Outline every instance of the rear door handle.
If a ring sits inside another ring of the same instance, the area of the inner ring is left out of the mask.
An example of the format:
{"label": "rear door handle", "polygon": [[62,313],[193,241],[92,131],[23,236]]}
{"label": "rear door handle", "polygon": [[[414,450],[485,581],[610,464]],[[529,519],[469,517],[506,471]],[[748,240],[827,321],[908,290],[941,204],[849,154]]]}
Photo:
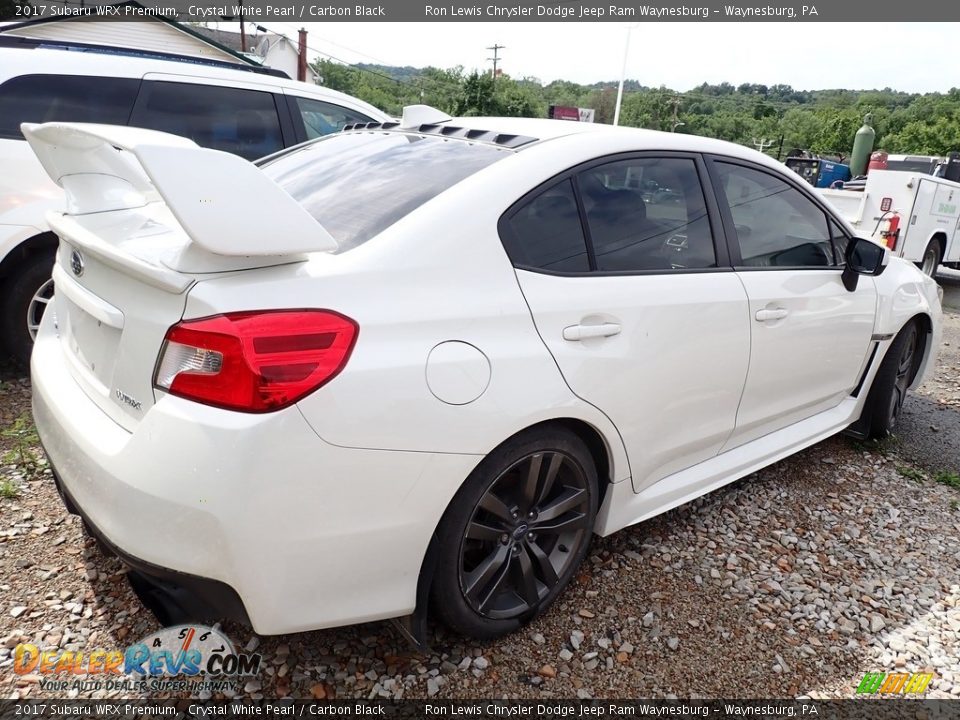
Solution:
{"label": "rear door handle", "polygon": [[585,339],[615,336],[621,332],[621,325],[613,323],[605,323],[596,325],[577,325],[569,326],[563,329],[563,339],[570,341],[580,341]]}
{"label": "rear door handle", "polygon": [[757,321],[762,322],[773,321],[782,319],[788,316],[789,312],[787,309],[781,308],[774,309],[762,309],[757,311],[755,317]]}

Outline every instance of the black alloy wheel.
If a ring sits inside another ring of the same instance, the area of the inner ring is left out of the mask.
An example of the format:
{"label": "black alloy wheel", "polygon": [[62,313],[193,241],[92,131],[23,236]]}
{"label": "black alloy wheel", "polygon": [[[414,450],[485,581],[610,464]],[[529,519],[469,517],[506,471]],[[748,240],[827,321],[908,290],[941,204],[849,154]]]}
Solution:
{"label": "black alloy wheel", "polygon": [[598,503],[598,481],[595,461],[583,439],[564,426],[550,423],[524,431],[498,446],[475,468],[450,503],[434,534],[435,564],[433,568],[430,595],[430,611],[456,633],[478,639],[492,639],[510,633],[546,610],[567,585],[585,556],[591,541]]}
{"label": "black alloy wheel", "polygon": [[556,585],[573,558],[570,550],[578,547],[590,534],[590,496],[584,471],[572,457],[560,451],[544,451],[528,455],[505,470],[486,491],[475,509],[461,544],[460,587],[472,609],[481,615],[493,619],[515,618],[530,613]]}
{"label": "black alloy wheel", "polygon": [[911,321],[902,328],[888,349],[874,378],[864,410],[865,430],[866,437],[878,439],[885,437],[893,431],[897,425],[910,387],[914,380],[919,369],[925,338],[918,321]]}
{"label": "black alloy wheel", "polygon": [[892,391],[889,397],[887,408],[887,420],[888,430],[892,431],[896,426],[910,385],[915,375],[915,367],[918,359],[919,341],[920,336],[916,324],[912,322],[909,327],[904,330],[904,338],[897,357]]}

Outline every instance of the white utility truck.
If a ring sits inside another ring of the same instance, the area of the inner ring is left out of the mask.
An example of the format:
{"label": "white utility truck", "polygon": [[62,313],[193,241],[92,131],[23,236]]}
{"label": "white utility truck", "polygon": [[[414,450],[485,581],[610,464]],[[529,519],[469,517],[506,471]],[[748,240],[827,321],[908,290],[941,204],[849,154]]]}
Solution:
{"label": "white utility truck", "polygon": [[924,273],[934,277],[941,264],[955,269],[960,263],[960,183],[912,171],[871,169],[861,190],[820,188],[814,190],[832,204],[862,235],[888,247],[897,255],[918,264]]}

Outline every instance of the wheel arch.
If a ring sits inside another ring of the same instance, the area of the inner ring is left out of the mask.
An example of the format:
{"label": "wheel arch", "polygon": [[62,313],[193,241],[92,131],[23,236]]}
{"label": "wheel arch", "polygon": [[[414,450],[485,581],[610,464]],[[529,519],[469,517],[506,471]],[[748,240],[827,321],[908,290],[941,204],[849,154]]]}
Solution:
{"label": "wheel arch", "polygon": [[890,336],[882,343],[882,351],[878,353],[870,369],[868,391],[862,394],[865,398],[869,396],[869,392],[876,380],[877,373],[883,361],[886,357],[896,337],[911,323],[918,323],[924,341],[923,350],[920,361],[915,369],[909,388],[913,389],[921,383],[931,361],[935,358],[936,340],[932,317],[926,312],[918,312],[905,318],[899,326],[886,334]]}
{"label": "wheel arch", "polygon": [[18,244],[0,260],[0,279],[6,278],[13,274],[20,265],[26,262],[31,258],[47,252],[55,252],[59,243],[58,237],[52,231],[46,231],[35,234]]}
{"label": "wheel arch", "polygon": [[945,232],[941,230],[935,230],[930,236],[924,248],[924,253],[927,247],[935,240],[939,241],[939,245],[940,249],[938,266],[942,264],[947,248],[947,236]]}
{"label": "wheel arch", "polygon": [[917,322],[924,337],[924,346],[921,361],[918,363],[909,387],[912,389],[916,388],[922,381],[930,367],[931,361],[935,359],[936,354],[935,337],[932,319],[929,314],[921,312],[916,314],[903,324],[901,330],[911,322]]}
{"label": "wheel arch", "polygon": [[[612,471],[613,465],[612,450],[608,441],[596,427],[579,418],[569,417],[557,417],[533,423],[503,439],[496,447],[532,430],[552,425],[561,427],[573,433],[583,441],[595,463],[598,480],[598,489],[597,508],[601,507],[613,482]],[[396,619],[396,624],[404,635],[417,649],[424,650],[429,647],[427,632],[427,620],[429,613],[429,600],[436,564],[436,550],[439,543],[443,541],[434,530],[422,562],[417,584],[415,609],[411,615]],[[451,496],[444,511],[444,515],[457,496],[459,491]],[[491,448],[488,455],[497,448]]]}

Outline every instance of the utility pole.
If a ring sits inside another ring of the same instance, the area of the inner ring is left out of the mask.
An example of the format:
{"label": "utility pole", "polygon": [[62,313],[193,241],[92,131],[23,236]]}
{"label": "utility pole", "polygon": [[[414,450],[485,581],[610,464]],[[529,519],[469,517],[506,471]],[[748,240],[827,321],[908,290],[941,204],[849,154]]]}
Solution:
{"label": "utility pole", "polygon": [[676,132],[677,127],[685,125],[685,123],[678,120],[678,113],[680,102],[680,97],[677,95],[675,95],[672,102],[673,106],[671,132]]}
{"label": "utility pole", "polygon": [[774,144],[776,140],[771,140],[768,142],[766,138],[762,138],[758,141],[755,137],[752,141],[756,148],[759,152],[763,152]]}
{"label": "utility pole", "polygon": [[247,50],[245,28],[243,9],[242,0],[239,0],[240,31],[241,45],[241,51],[245,53]]}
{"label": "utility pole", "polygon": [[625,78],[629,53],[630,36],[632,28],[628,27],[626,33],[626,38],[624,48],[624,52],[622,68],[618,86],[613,122],[613,126],[618,126],[621,108]]}
{"label": "utility pole", "polygon": [[615,126],[619,125],[619,120],[621,108],[625,78],[629,54],[630,38],[632,30],[639,26],[639,23],[626,26],[626,35],[622,67],[619,81],[614,113],[613,124]]}
{"label": "utility pole", "polygon": [[297,79],[302,82],[306,82],[307,76],[307,32],[305,28],[301,27],[299,31],[298,44],[297,71]]}
{"label": "utility pole", "polygon": [[495,81],[497,77],[497,71],[499,58],[498,53],[500,49],[505,49],[505,47],[495,43],[495,45],[485,49],[493,51],[493,58],[487,58],[487,60],[493,62],[493,67],[492,76]]}

